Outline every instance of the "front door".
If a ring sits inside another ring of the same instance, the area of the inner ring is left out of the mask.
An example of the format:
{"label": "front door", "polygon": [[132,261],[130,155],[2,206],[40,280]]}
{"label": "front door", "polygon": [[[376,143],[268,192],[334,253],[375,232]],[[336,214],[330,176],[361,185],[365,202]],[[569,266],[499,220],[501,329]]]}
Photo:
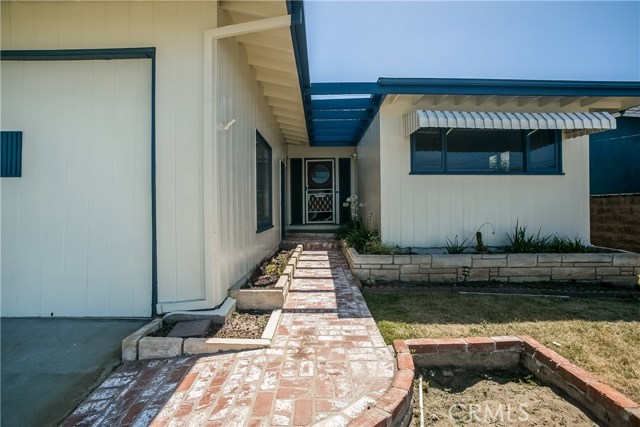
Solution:
{"label": "front door", "polygon": [[305,190],[305,215],[306,223],[313,224],[332,224],[336,222],[335,191],[335,165],[334,160],[306,160],[305,163]]}

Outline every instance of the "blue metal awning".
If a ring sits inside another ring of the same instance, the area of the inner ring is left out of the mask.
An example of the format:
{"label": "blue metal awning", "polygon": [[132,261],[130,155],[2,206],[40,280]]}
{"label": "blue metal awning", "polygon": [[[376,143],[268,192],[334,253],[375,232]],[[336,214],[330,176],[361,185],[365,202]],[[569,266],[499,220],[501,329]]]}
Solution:
{"label": "blue metal awning", "polygon": [[418,110],[404,116],[404,124],[405,136],[409,136],[420,128],[455,128],[478,129],[521,129],[525,130],[542,129],[552,129],[563,130],[565,137],[569,138],[591,134],[616,128],[616,119],[608,112],[576,113],[540,113],[518,112],[471,112],[449,111]]}

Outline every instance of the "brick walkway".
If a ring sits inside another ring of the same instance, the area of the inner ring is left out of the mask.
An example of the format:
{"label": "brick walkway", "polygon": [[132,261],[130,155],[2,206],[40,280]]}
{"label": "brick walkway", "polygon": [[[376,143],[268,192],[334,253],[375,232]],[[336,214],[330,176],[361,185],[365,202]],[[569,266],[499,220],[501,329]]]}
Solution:
{"label": "brick walkway", "polygon": [[395,370],[395,360],[386,346],[352,277],[342,253],[338,251],[305,251],[302,255],[286,302],[278,331],[269,349],[223,354],[204,357],[181,357],[169,359],[125,363],[85,400],[62,425],[189,426],[344,426],[375,404],[391,385]]}

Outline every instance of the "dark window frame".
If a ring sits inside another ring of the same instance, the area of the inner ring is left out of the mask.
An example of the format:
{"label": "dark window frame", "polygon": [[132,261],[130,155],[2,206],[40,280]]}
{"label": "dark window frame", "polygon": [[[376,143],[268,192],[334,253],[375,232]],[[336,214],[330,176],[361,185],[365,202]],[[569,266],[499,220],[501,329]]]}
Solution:
{"label": "dark window frame", "polygon": [[[270,145],[262,135],[256,129],[256,149],[255,153],[256,181],[256,233],[260,233],[274,227],[273,222],[273,158],[272,149]],[[268,170],[268,178],[266,183],[263,182],[258,174],[258,146],[260,146],[267,151],[268,162],[267,166]],[[268,192],[268,215],[262,218],[259,215],[258,207],[259,199],[259,193],[258,189],[261,184],[266,184],[266,189]]]}
{"label": "dark window frame", "polygon": [[[562,132],[559,130],[554,130],[554,149],[557,166],[554,168],[539,169],[534,169],[531,164],[531,141],[530,137],[534,131],[538,131],[537,129],[521,130],[523,153],[523,171],[491,171],[487,170],[449,171],[447,164],[447,133],[450,128],[428,128],[438,130],[440,135],[442,163],[442,167],[437,169],[425,170],[418,170],[416,163],[416,137],[419,131],[413,133],[410,137],[410,174],[413,175],[564,175],[563,169],[562,148]],[[455,129],[464,129],[462,128],[452,128]]]}

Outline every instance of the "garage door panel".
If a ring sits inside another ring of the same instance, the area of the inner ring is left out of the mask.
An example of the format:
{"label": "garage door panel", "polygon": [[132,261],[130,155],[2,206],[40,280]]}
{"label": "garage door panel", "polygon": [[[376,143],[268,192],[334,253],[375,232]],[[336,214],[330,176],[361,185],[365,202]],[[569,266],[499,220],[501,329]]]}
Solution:
{"label": "garage door panel", "polygon": [[[2,77],[3,83],[13,80],[24,82],[22,91],[14,90],[10,98],[2,97],[3,128],[8,130],[6,117],[19,124],[23,134],[23,177],[15,180],[15,192],[3,192],[2,225],[15,228],[15,235],[2,236],[3,264],[10,258],[5,250],[14,250],[18,264],[17,272],[3,271],[2,307],[3,315],[106,316],[149,316],[151,311],[151,203],[150,138],[151,65],[149,59],[101,61],[3,62]],[[8,204],[18,207],[15,211],[3,209]],[[11,104],[11,114],[5,114]],[[7,179],[2,180],[4,191]]]}

